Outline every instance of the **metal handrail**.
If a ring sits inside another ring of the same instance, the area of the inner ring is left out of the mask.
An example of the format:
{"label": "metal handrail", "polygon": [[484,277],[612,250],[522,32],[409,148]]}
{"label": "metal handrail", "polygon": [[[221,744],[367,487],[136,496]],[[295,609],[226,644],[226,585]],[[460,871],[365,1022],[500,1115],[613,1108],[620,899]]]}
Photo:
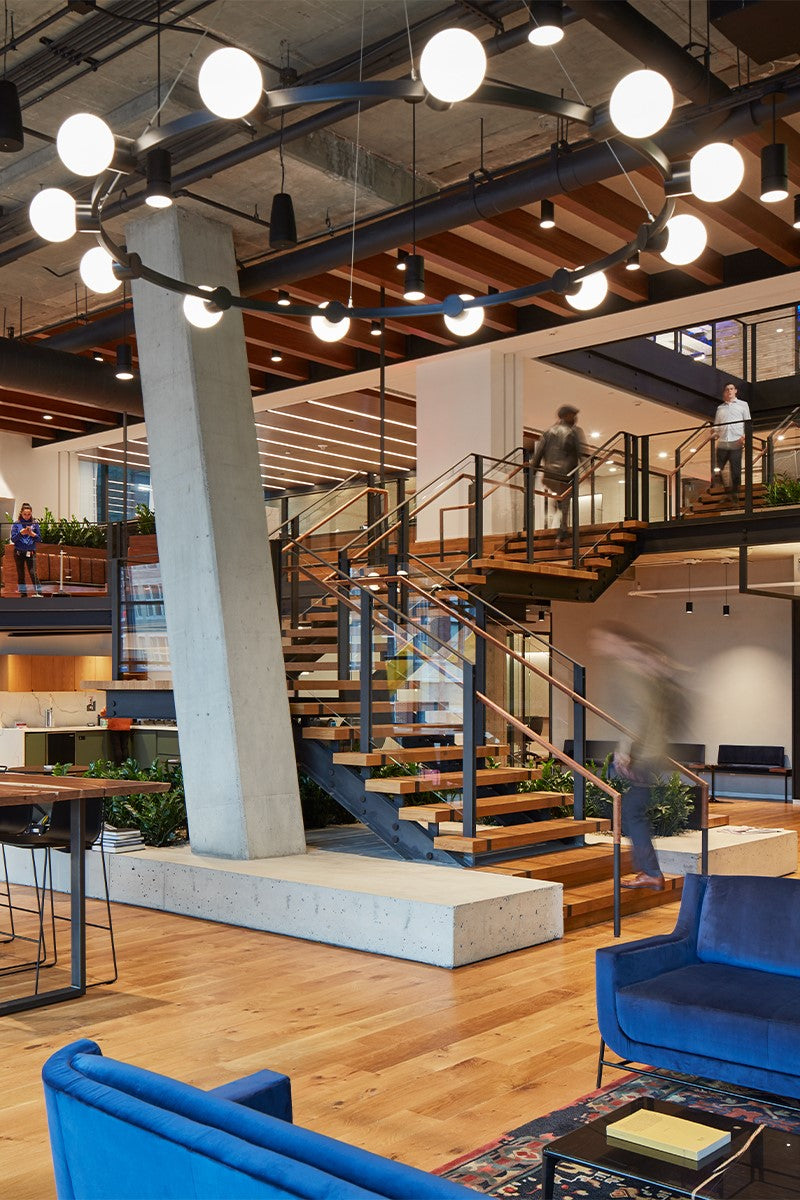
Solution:
{"label": "metal handrail", "polygon": [[290,517],[269,534],[270,540],[276,539],[282,532],[295,521],[307,516],[316,507],[338,491],[346,487],[359,477],[368,473],[357,471],[339,482],[332,488],[326,490],[322,493],[309,505],[294,516]]}
{"label": "metal handrail", "polygon": [[306,538],[367,495],[374,494],[380,494],[388,501],[388,489],[368,485],[360,491],[356,496],[352,497],[338,508],[323,518],[304,532],[282,547],[281,553],[285,553],[288,549],[299,545]]}

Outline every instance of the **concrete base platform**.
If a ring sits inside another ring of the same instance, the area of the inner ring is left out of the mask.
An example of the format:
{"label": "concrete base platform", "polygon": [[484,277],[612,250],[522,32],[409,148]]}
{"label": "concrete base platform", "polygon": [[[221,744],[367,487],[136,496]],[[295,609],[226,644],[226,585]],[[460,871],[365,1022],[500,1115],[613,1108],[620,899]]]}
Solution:
{"label": "concrete base platform", "polygon": [[[114,901],[451,968],[460,966],[563,937],[562,885],[447,867],[408,863],[396,859],[310,848],[305,855],[246,861],[194,856],[188,846],[107,855],[111,897]],[[16,883],[32,883],[30,852],[8,847],[9,876]],[[87,896],[103,895],[100,853],[87,853]],[[55,888],[68,891],[68,856],[56,852],[53,856]]]}
{"label": "concrete base platform", "polygon": [[[798,834],[793,830],[738,826],[723,826],[709,830],[709,873],[728,875],[782,876],[794,873],[798,868]],[[699,874],[701,859],[701,835],[699,831],[688,831],[678,836],[653,839],[661,869],[667,874]],[[607,838],[590,834],[586,841],[608,842]],[[623,839],[624,844],[629,845],[628,839]]]}

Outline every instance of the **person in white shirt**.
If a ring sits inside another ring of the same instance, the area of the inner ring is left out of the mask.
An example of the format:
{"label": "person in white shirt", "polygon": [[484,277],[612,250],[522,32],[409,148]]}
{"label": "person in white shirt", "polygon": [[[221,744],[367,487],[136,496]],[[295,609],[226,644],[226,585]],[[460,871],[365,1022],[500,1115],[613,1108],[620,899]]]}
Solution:
{"label": "person in white shirt", "polygon": [[738,500],[741,477],[742,450],[745,440],[745,421],[750,420],[749,405],[738,397],[736,386],[730,382],[724,387],[722,403],[717,408],[714,424],[717,439],[716,456],[716,464],[720,483],[724,484],[724,467],[728,463],[730,474],[730,486],[728,490],[732,499]]}

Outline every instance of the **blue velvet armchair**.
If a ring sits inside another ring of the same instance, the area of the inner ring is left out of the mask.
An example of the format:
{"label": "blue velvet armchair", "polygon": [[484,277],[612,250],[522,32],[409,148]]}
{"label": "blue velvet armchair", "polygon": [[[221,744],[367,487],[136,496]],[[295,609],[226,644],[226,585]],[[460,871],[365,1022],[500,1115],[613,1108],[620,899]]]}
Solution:
{"label": "blue velvet armchair", "polygon": [[474,1193],[446,1180],[293,1125],[289,1078],[266,1070],[208,1092],[102,1056],[97,1044],[83,1039],[60,1050],[45,1063],[43,1075],[58,1200],[241,1200],[266,1197],[317,1200],[368,1200],[372,1198],[464,1200]]}
{"label": "blue velvet armchair", "polygon": [[[800,1097],[800,879],[687,875],[678,921],[673,933],[598,950],[596,958],[597,1010],[601,1039],[624,1060],[793,1097]],[[602,1043],[598,1085],[604,1064]]]}

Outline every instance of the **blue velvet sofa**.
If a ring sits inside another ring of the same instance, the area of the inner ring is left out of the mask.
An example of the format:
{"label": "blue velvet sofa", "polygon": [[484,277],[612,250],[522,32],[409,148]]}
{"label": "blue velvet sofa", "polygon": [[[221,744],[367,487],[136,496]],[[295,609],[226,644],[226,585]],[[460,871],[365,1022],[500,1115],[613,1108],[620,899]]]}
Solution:
{"label": "blue velvet sofa", "polygon": [[289,1078],[266,1070],[208,1092],[102,1056],[96,1043],[82,1039],[55,1053],[44,1065],[43,1076],[58,1200],[182,1200],[186,1198],[229,1200],[288,1197],[315,1200],[365,1200],[375,1197],[463,1200],[474,1193],[451,1182],[293,1125]]}
{"label": "blue velvet sofa", "polygon": [[603,1042],[625,1060],[696,1075],[792,1097],[800,1097],[800,879],[739,876],[689,876],[685,879],[679,918],[673,933],[600,949],[596,957],[597,1017]]}

